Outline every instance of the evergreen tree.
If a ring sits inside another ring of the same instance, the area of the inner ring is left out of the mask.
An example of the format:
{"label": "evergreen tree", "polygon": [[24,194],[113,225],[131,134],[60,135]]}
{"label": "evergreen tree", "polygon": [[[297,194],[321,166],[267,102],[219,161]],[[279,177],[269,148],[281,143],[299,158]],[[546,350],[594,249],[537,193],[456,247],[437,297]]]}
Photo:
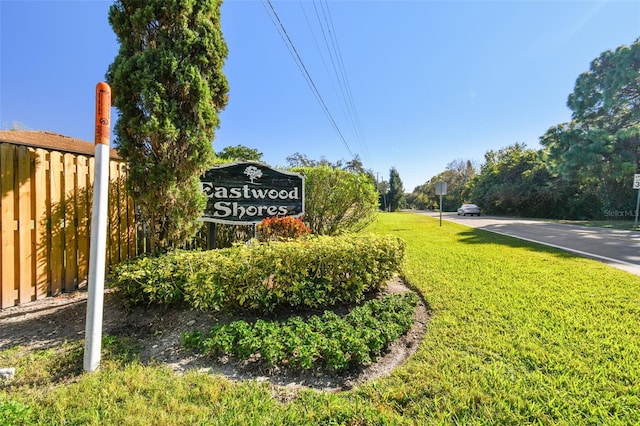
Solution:
{"label": "evergreen tree", "polygon": [[214,158],[212,144],[219,121],[218,114],[227,104],[228,83],[222,71],[227,54],[227,47],[222,35],[220,24],[220,0],[117,0],[109,9],[109,21],[120,43],[119,52],[108,70],[107,79],[112,88],[114,104],[119,110],[119,118],[115,126],[116,142],[119,154],[129,163],[128,185],[142,221],[147,227],[152,252],[162,251],[190,240],[199,227],[198,219],[202,214],[206,200],[200,189],[199,176],[211,166]]}
{"label": "evergreen tree", "polygon": [[544,157],[550,171],[578,188],[576,198],[588,200],[582,213],[586,217],[599,217],[606,208],[621,209],[634,209],[632,181],[640,166],[640,38],[630,46],[622,46],[613,51],[605,51],[591,63],[589,71],[583,73],[578,77],[573,92],[568,99],[568,105],[572,112],[572,122],[551,127],[541,139],[541,143],[545,148]]}
{"label": "evergreen tree", "polygon": [[395,167],[392,167],[390,171],[389,188],[387,199],[389,205],[390,211],[396,211],[400,208],[404,206],[405,200],[405,196],[404,191],[403,184],[398,172]]}

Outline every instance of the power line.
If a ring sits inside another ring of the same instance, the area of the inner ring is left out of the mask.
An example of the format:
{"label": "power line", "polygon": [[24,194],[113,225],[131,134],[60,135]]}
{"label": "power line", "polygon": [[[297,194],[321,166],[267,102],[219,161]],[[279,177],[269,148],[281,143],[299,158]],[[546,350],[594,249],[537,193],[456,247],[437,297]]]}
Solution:
{"label": "power line", "polygon": [[317,19],[325,40],[325,44],[330,55],[335,75],[341,90],[343,102],[346,106],[349,118],[356,137],[363,152],[368,156],[364,135],[348,77],[346,70],[337,35],[327,0],[319,0],[322,13],[322,18],[315,1],[313,3]]}
{"label": "power line", "polygon": [[[353,153],[319,91],[308,70],[293,43],[274,7],[271,0],[261,0],[265,10],[271,19],[276,29],[286,45],[288,50],[315,96],[320,105],[340,139],[347,149],[350,155],[354,157]],[[268,3],[269,8],[266,7]]]}

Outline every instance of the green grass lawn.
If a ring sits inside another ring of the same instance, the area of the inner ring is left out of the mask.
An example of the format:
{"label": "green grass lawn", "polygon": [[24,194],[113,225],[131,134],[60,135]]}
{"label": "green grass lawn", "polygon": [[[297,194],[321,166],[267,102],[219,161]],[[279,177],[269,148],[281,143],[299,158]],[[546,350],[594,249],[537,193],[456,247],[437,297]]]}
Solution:
{"label": "green grass lawn", "polygon": [[565,424],[569,425],[640,424],[640,277],[553,249],[447,222],[440,227],[437,219],[410,213],[381,214],[369,231],[400,236],[408,243],[404,277],[424,298],[432,313],[424,342],[408,363],[394,371],[392,375],[343,393],[334,394],[304,391],[284,399],[274,397],[288,391],[257,382],[234,383],[224,378],[194,372],[178,378],[163,366],[141,366],[123,342],[107,343],[101,371],[90,374],[81,373],[83,342],[70,342],[58,351],[23,354],[18,347],[0,353],[0,365],[16,364],[16,381],[0,387],[0,425],[21,418],[25,424],[108,424],[162,425],[166,424],[261,425],[476,424]]}

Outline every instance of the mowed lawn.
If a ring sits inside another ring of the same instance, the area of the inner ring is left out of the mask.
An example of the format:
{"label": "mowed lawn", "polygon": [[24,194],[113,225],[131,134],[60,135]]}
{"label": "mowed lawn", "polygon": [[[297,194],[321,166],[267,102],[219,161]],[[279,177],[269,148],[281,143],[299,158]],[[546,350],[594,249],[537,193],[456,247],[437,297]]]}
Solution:
{"label": "mowed lawn", "polygon": [[[121,341],[106,346],[104,364],[98,373],[86,374],[62,365],[60,354],[44,353],[20,354],[20,347],[0,353],[0,365],[20,355],[16,376],[36,376],[31,383],[26,379],[0,389],[0,419],[21,417],[26,424],[176,424],[251,425],[496,424],[628,425],[640,423],[640,277],[567,253],[458,225],[411,213],[382,214],[367,231],[400,236],[408,243],[404,277],[422,296],[432,311],[425,339],[417,352],[407,363],[386,377],[339,394],[308,391],[294,393],[257,382],[234,383],[224,378],[195,372],[179,377],[162,366],[143,366],[128,355],[129,349]],[[82,364],[81,341],[63,349],[65,363]]]}
{"label": "mowed lawn", "polygon": [[545,247],[447,222],[440,228],[437,220],[407,213],[381,216],[372,230],[400,235],[408,244],[405,278],[417,288],[431,307],[433,316],[429,324],[426,338],[413,360],[385,382],[385,401],[393,401],[398,410],[409,418],[468,424],[636,424],[640,422],[640,278],[597,262]]}

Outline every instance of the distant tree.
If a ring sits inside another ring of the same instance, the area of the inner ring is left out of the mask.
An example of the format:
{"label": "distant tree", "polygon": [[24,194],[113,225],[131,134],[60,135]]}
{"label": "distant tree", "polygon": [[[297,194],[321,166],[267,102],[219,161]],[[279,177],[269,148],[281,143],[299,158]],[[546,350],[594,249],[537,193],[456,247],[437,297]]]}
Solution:
{"label": "distant tree", "polygon": [[306,167],[327,166],[336,169],[342,169],[351,172],[367,174],[374,185],[376,184],[376,178],[372,170],[368,169],[365,169],[361,159],[357,154],[349,161],[338,160],[337,162],[333,163],[324,157],[319,160],[310,159],[304,154],[297,152],[292,155],[287,157],[286,159],[288,163],[289,167]]}
{"label": "distant tree", "polygon": [[439,199],[435,194],[435,187],[434,182],[436,182],[435,177],[423,184],[415,187],[411,193],[406,195],[406,200],[409,207],[420,210],[433,210],[438,207]]}
{"label": "distant tree", "polygon": [[487,152],[480,173],[471,180],[469,192],[470,200],[480,205],[483,210],[488,213],[535,217],[552,217],[566,214],[566,192],[554,187],[554,182],[540,156],[539,151],[526,148],[525,144],[516,143],[500,150]]}
{"label": "distant tree", "polygon": [[219,123],[218,113],[226,106],[228,83],[222,71],[227,52],[220,25],[220,0],[146,0],[116,0],[109,10],[109,21],[120,43],[119,52],[108,70],[107,79],[112,88],[114,104],[120,112],[115,129],[118,152],[129,164],[128,184],[143,222],[149,231],[150,246],[153,251],[162,251],[190,240],[200,226],[198,220],[205,206],[205,198],[200,189],[199,177],[213,162],[212,140]]}
{"label": "distant tree", "polygon": [[374,220],[378,207],[378,195],[374,185],[366,173],[351,172],[326,165],[320,165],[309,167],[297,167],[289,169],[305,176],[305,219],[314,233],[321,235],[332,235],[347,232],[354,232],[362,229]]}
{"label": "distant tree", "polygon": [[[337,169],[348,169],[349,165],[345,166],[343,160],[338,160],[337,162],[333,163],[325,158],[324,156],[319,160],[314,160],[309,158],[304,154],[297,152],[286,158],[289,167],[305,167],[326,166]],[[357,155],[356,157],[357,161],[359,162]]]}
{"label": "distant tree", "polygon": [[432,177],[428,182],[423,185],[416,187],[412,193],[407,197],[408,202],[415,208],[422,209],[426,209],[435,208],[440,203],[440,197],[435,195],[435,182],[447,182],[447,194],[443,199],[442,211],[453,211],[463,202],[470,201],[468,191],[469,183],[478,172],[478,167],[472,160],[466,160],[458,159],[449,163],[444,171]]}
{"label": "distant tree", "polygon": [[360,157],[356,154],[351,160],[347,161],[343,168],[344,168],[344,170],[350,171],[358,173],[366,173],[373,174],[370,171],[365,169],[362,161]]}
{"label": "distant tree", "polygon": [[473,161],[469,160],[458,159],[448,163],[445,169],[452,172],[452,179],[449,183],[453,186],[458,186],[463,187],[477,174],[478,168]]}
{"label": "distant tree", "polygon": [[578,76],[573,92],[568,97],[568,105],[572,112],[572,121],[552,127],[541,138],[541,143],[544,147],[544,158],[551,174],[576,188],[575,198],[584,200],[581,215],[588,218],[600,217],[607,207],[621,210],[634,208],[631,182],[640,165],[640,38],[630,46],[622,46],[613,51],[604,52],[590,64],[590,70]]}
{"label": "distant tree", "polygon": [[446,170],[449,174],[446,200],[452,203],[451,210],[455,210],[461,204],[465,202],[471,202],[469,199],[469,183],[475,176],[478,173],[479,167],[470,160],[465,160],[459,159],[451,162],[447,165]]}
{"label": "distant tree", "polygon": [[420,210],[430,210],[435,208],[436,198],[430,196],[427,187],[430,186],[429,183],[425,183],[425,184],[415,187],[413,192],[407,195],[406,200],[409,207]]}
{"label": "distant tree", "polygon": [[10,125],[7,129],[8,130],[18,131],[21,130],[30,130],[28,126],[25,124],[19,121],[12,121]]}
{"label": "distant tree", "polygon": [[379,202],[379,206],[380,210],[384,211],[388,211],[389,208],[387,198],[388,193],[389,189],[389,184],[386,180],[376,181],[376,187],[378,194]]}
{"label": "distant tree", "polygon": [[304,154],[297,152],[286,158],[288,163],[289,167],[307,167],[324,166],[328,166],[332,168],[342,168],[342,161],[339,160],[338,162],[334,163],[331,162],[324,157],[319,160],[314,160],[309,158]]}
{"label": "distant tree", "polygon": [[395,167],[392,167],[390,171],[389,186],[389,190],[387,195],[390,211],[396,211],[404,206],[405,198],[403,184],[398,172]]}
{"label": "distant tree", "polygon": [[314,160],[310,159],[304,154],[297,152],[285,158],[287,162],[289,167],[293,168],[298,167],[310,167],[317,166],[318,162]]}
{"label": "distant tree", "polygon": [[217,154],[217,157],[224,160],[243,161],[262,161],[263,153],[258,151],[259,150],[251,148],[241,145],[234,146],[228,146],[224,148],[221,152]]}

